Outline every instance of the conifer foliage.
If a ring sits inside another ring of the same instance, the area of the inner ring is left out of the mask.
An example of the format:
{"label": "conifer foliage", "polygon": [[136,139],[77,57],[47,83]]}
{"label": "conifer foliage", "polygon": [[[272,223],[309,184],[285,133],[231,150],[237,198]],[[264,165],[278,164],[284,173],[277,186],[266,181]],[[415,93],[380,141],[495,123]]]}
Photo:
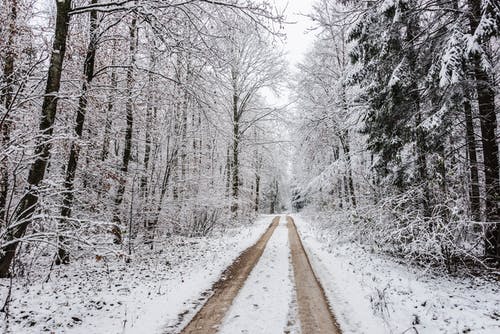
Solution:
{"label": "conifer foliage", "polygon": [[[500,258],[499,171],[497,135],[500,7],[497,2],[488,0],[452,1],[384,0],[363,2],[332,0],[319,0],[311,17],[317,28],[317,42],[301,65],[296,93],[304,118],[297,129],[301,144],[299,150],[313,159],[314,165],[308,166],[297,162],[295,198],[327,211],[345,209],[343,218],[351,223],[338,226],[349,234],[386,250],[414,260],[439,262],[451,269],[457,263],[480,263],[487,266],[498,265]],[[341,131],[349,134],[350,150],[342,149]],[[317,136],[309,129],[320,123],[321,135]],[[348,200],[351,193],[356,194],[357,206]]]}

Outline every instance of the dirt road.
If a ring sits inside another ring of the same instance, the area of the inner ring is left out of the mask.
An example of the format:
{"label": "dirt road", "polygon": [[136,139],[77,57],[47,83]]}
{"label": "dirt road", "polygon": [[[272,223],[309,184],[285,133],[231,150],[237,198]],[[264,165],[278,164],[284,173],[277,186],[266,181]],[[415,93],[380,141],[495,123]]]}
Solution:
{"label": "dirt road", "polygon": [[[300,324],[300,333],[305,334],[340,334],[341,330],[331,312],[323,290],[320,283],[315,275],[301,241],[292,217],[286,217],[288,232],[288,245],[286,238],[286,231],[281,230],[284,226],[280,227],[280,235],[284,232],[283,240],[279,247],[290,247],[291,263],[295,285],[296,303],[293,307],[299,310],[295,316]],[[191,321],[181,332],[181,334],[214,334],[218,332],[230,308],[234,308],[233,302],[245,284],[247,290],[249,282],[245,282],[261,257],[273,233],[280,223],[280,216],[274,218],[270,226],[256,244],[245,251],[240,256],[223,274],[220,280],[213,286],[213,294]],[[260,291],[255,291],[263,299],[268,298],[273,294]],[[251,330],[241,328],[241,333],[256,334],[262,334],[261,332],[255,333]],[[278,275],[273,267],[269,267],[269,277]],[[286,252],[281,259],[282,263],[286,258]],[[240,312],[247,313],[245,308],[241,308]],[[259,321],[266,321],[266,319],[259,319]],[[274,236],[272,240],[277,240]],[[275,242],[272,247],[276,247]],[[282,324],[284,329],[286,324]]]}
{"label": "dirt road", "polygon": [[191,321],[181,332],[181,334],[212,334],[217,333],[219,327],[227,311],[241,288],[242,288],[250,273],[260,258],[269,240],[280,221],[280,216],[273,218],[272,223],[256,244],[244,251],[227,270],[223,274],[220,280],[214,286],[212,296],[200,310]]}

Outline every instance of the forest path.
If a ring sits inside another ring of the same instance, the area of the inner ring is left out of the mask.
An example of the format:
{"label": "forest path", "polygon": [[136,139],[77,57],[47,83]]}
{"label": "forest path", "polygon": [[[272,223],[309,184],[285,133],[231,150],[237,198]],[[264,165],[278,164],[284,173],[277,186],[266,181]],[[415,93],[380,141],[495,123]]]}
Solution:
{"label": "forest path", "polygon": [[185,328],[181,332],[181,334],[215,334],[236,333],[259,334],[291,333],[314,334],[323,333],[334,334],[341,333],[338,325],[330,310],[324,291],[314,273],[292,218],[283,216],[283,223],[280,225],[280,215],[273,219],[271,225],[255,245],[249,248],[225,271],[220,280],[214,286],[213,294]]}
{"label": "forest path", "polygon": [[181,332],[181,334],[214,334],[218,332],[218,329],[226,313],[231,306],[234,299],[246,281],[250,273],[260,258],[266,247],[267,243],[280,222],[280,217],[276,216],[273,220],[270,226],[267,230],[257,242],[257,243],[245,250],[223,273],[220,280],[213,286],[213,294],[188,324]]}

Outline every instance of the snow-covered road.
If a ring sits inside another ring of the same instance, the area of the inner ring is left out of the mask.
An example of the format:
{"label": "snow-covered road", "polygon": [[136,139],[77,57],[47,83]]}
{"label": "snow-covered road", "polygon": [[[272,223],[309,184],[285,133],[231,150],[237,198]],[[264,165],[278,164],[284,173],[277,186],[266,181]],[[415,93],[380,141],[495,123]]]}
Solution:
{"label": "snow-covered road", "polygon": [[[261,236],[274,216],[262,216],[250,225],[244,225],[213,233],[208,237],[190,238],[175,236],[158,241],[154,251],[150,251],[148,245],[134,253],[133,262],[127,263],[111,258],[97,261],[93,258],[76,258],[70,266],[63,266],[54,268],[48,281],[42,268],[36,268],[40,273],[36,280],[41,283],[25,282],[21,280],[15,281],[12,289],[13,299],[10,305],[10,317],[6,320],[2,314],[0,318],[0,333],[26,334],[52,332],[56,333],[89,334],[177,333],[203,304],[206,293],[219,278],[222,272],[248,247],[254,244]],[[9,281],[0,281],[0,300],[4,301],[8,291]]]}
{"label": "snow-covered road", "polygon": [[245,251],[215,286],[212,296],[182,332],[184,334],[212,333],[225,334],[248,333],[263,334],[286,333],[320,334],[332,334],[341,332],[331,311],[322,288],[311,266],[291,217],[279,216],[274,218],[271,227],[255,245]]}
{"label": "snow-covered road", "polygon": [[[412,277],[411,268],[398,266],[388,258],[357,252],[332,254],[328,249],[338,246],[317,238],[314,232],[314,222],[295,216],[301,238],[293,227],[293,219],[286,225],[285,216],[281,216],[280,225],[276,228],[259,260],[234,299],[224,309],[225,315],[218,331],[216,325],[210,328],[215,329],[214,333],[233,334],[300,333],[304,334],[333,333],[401,333],[405,332],[440,333],[474,332],[487,334],[498,333],[500,322],[497,317],[498,297],[494,286],[488,285],[482,289],[471,290],[459,282],[452,283],[451,278],[445,282],[438,278],[427,277],[423,279]],[[324,327],[329,317],[334,322]],[[298,260],[298,253],[302,254],[302,259]],[[185,333],[200,333],[197,331],[188,331]],[[459,298],[458,291],[464,298]]]}
{"label": "snow-covered road", "polygon": [[288,232],[285,220],[282,216],[280,224],[276,229],[259,261],[248,278],[244,286],[235,299],[231,308],[227,314],[219,332],[221,334],[252,333],[269,334],[282,333],[287,324],[289,311],[294,291],[290,275],[290,249],[288,243]]}

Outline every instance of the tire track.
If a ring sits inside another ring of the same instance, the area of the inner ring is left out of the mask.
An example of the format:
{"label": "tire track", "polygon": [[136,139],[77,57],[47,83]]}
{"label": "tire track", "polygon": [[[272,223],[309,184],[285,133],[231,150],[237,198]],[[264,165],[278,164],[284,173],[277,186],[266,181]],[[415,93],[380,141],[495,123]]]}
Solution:
{"label": "tire track", "polygon": [[323,289],[312,268],[297,231],[293,218],[287,215],[287,224],[289,232],[289,241],[291,249],[293,267],[297,297],[301,330],[301,334],[318,334],[322,333],[329,334],[340,334],[342,333],[338,324],[331,311]]}
{"label": "tire track", "polygon": [[255,244],[246,250],[237,258],[233,264],[224,271],[220,280],[214,284],[213,290],[213,294],[188,324],[181,332],[181,334],[213,334],[217,333],[219,327],[234,299],[244,284],[252,270],[260,258],[269,240],[278,225],[281,217],[277,216],[273,220],[269,228]]}

